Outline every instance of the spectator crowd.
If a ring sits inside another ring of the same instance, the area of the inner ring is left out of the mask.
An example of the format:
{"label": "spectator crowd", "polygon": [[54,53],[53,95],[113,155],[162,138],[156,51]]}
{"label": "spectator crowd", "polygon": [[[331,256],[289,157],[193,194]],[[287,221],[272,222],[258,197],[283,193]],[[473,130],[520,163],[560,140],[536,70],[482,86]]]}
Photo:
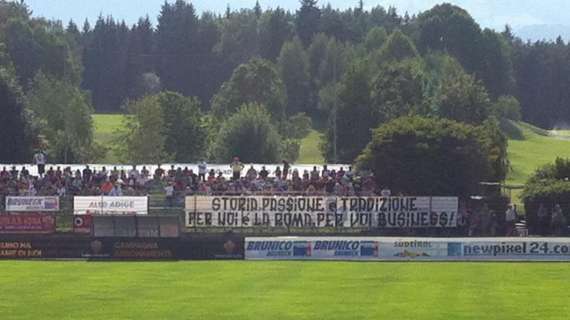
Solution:
{"label": "spectator crowd", "polygon": [[[153,172],[144,167],[132,166],[130,170],[120,169],[113,167],[110,171],[106,167],[96,170],[87,165],[82,170],[78,169],[74,171],[69,167],[50,167],[46,170],[43,159],[35,161],[38,166],[38,175],[33,175],[24,167],[3,167],[0,173],[0,196],[58,196],[62,197],[81,196],[133,196],[164,195],[167,206],[183,206],[185,196],[198,195],[296,195],[316,196],[320,195],[341,196],[392,196],[389,189],[378,186],[372,174],[362,175],[356,174],[351,167],[329,170],[327,165],[307,170],[292,169],[287,161],[270,171],[264,165],[259,171],[252,166],[247,167],[236,158],[228,167],[232,176],[226,176],[220,170],[208,169],[208,163],[199,163],[197,173],[187,167],[172,165],[164,170],[159,164]],[[459,227],[464,230],[465,235],[474,236],[490,235],[495,236],[504,235],[509,236],[516,235],[516,226],[520,219],[515,206],[510,205],[504,213],[493,211],[486,204],[477,210],[461,210],[458,221]],[[543,235],[551,234],[564,235],[567,231],[567,222],[558,204],[551,211],[541,204],[537,214],[537,233]]]}
{"label": "spectator crowd", "polygon": [[137,196],[164,193],[168,199],[178,199],[187,195],[267,195],[284,194],[307,195],[333,195],[344,196],[361,195],[370,196],[380,193],[373,176],[356,176],[351,168],[341,168],[337,171],[328,169],[326,165],[321,168],[314,167],[312,171],[306,170],[300,172],[296,169],[291,170],[290,165],[285,161],[283,167],[278,166],[272,173],[263,167],[258,171],[252,166],[247,168],[237,160],[230,165],[232,177],[227,177],[220,171],[208,170],[206,163],[201,163],[197,173],[187,167],[177,167],[173,165],[164,170],[160,165],[151,173],[145,166],[139,168],[134,166],[129,170],[118,169],[114,167],[110,170],[103,166],[99,171],[85,165],[83,170],[72,171],[71,167],[50,167],[45,170],[38,170],[39,174],[34,177],[24,166],[20,169],[3,167],[0,173],[0,195],[9,196]]}

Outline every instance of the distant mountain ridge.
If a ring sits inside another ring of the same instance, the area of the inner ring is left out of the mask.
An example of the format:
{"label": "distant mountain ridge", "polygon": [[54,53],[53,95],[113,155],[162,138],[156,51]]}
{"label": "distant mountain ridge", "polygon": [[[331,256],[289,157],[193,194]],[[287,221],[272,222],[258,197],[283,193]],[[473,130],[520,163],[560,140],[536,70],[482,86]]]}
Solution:
{"label": "distant mountain ridge", "polygon": [[552,24],[543,24],[541,25],[532,25],[524,26],[519,28],[515,28],[515,34],[519,37],[525,41],[528,40],[534,41],[545,40],[556,40],[560,35],[564,41],[570,41],[570,25]]}

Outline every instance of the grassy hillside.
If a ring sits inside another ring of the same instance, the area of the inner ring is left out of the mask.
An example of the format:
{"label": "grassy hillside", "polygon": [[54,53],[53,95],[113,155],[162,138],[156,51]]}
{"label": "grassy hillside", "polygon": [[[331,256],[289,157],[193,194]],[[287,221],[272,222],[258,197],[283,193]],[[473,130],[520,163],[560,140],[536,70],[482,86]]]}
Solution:
{"label": "grassy hillside", "polygon": [[[553,161],[557,157],[566,157],[570,158],[570,131],[549,131],[538,128],[525,123],[516,123],[514,128],[519,134],[512,134],[509,143],[509,157],[512,166],[512,170],[508,177],[508,183],[513,184],[524,184],[527,178],[540,166]],[[110,146],[115,135],[115,131],[121,126],[123,115],[118,115],[99,114],[93,116],[95,128],[95,140],[103,145]],[[324,160],[320,152],[319,147],[320,140],[322,135],[314,129],[302,142],[300,153],[300,157],[297,163],[304,164],[323,164]],[[107,163],[114,163],[118,161],[115,155],[110,152],[102,162]]]}
{"label": "grassy hillside", "polygon": [[319,146],[321,140],[322,134],[315,130],[312,130],[310,134],[302,140],[301,145],[300,155],[297,163],[302,164],[324,164],[324,159],[320,151]]}
{"label": "grassy hillside", "polygon": [[529,176],[539,167],[543,165],[554,161],[558,157],[570,158],[570,141],[563,137],[566,132],[553,132],[540,129],[525,123],[518,123],[517,126],[522,132],[522,136],[518,139],[510,139],[508,152],[512,167],[512,171],[508,177],[508,183],[520,184],[524,184]]}
{"label": "grassy hillside", "polygon": [[[113,139],[114,139],[116,130],[120,128],[122,124],[122,121],[124,116],[119,114],[94,114],[93,117],[94,129],[95,127],[94,137],[95,141],[107,147],[111,148]],[[104,159],[99,162],[106,164],[111,164],[119,162],[117,158],[113,153],[114,152],[109,151]]]}
{"label": "grassy hillside", "polygon": [[566,264],[531,263],[412,263],[276,262],[218,262],[121,263],[51,262],[25,262],[3,261],[0,265],[0,297],[3,319],[265,319],[484,319],[568,319],[569,312],[568,295],[570,267]]}
{"label": "grassy hillside", "polygon": [[[95,130],[94,135],[95,141],[111,148],[113,139],[115,137],[116,130],[120,128],[122,124],[123,115],[113,114],[95,114],[93,118]],[[312,130],[310,134],[304,139],[302,141],[300,156],[297,163],[302,164],[324,164],[324,159],[320,153],[319,146],[321,135],[318,131]],[[118,161],[117,157],[112,152],[108,152],[107,156],[100,162],[107,164],[117,163]]]}

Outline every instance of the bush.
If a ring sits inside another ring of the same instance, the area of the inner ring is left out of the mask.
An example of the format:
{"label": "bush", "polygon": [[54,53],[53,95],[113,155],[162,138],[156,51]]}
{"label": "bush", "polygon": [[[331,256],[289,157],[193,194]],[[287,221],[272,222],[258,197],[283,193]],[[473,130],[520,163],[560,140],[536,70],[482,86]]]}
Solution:
{"label": "bush", "polygon": [[515,121],[519,121],[522,119],[521,112],[521,107],[519,101],[515,97],[511,96],[501,96],[493,105],[493,112],[496,117],[500,119],[507,119]]}
{"label": "bush", "polygon": [[480,182],[495,178],[493,169],[494,163],[490,149],[499,147],[491,145],[498,139],[483,138],[485,129],[448,120],[416,117],[403,117],[390,122],[380,127],[374,131],[372,141],[357,160],[357,168],[362,169],[372,169],[380,185],[390,188],[394,194],[400,193],[417,195],[448,196],[452,195],[467,196],[478,191]]}
{"label": "bush", "polygon": [[567,220],[570,216],[570,159],[557,158],[554,163],[546,165],[538,169],[533,176],[530,177],[522,193],[522,197],[527,215],[528,222],[532,232],[536,232],[538,224],[536,214],[541,204],[550,212],[556,204],[560,205]]}
{"label": "bush", "polygon": [[223,123],[211,150],[211,155],[214,160],[218,162],[223,163],[230,161],[234,155],[240,157],[241,161],[247,163],[275,163],[281,160],[281,146],[282,140],[276,128],[271,121],[271,116],[264,106],[257,104],[248,104],[243,106],[234,114]]}
{"label": "bush", "polygon": [[287,121],[283,122],[282,128],[282,134],[287,137],[293,139],[302,139],[306,137],[310,132],[312,128],[312,122],[311,118],[304,113],[299,113],[292,116]]}

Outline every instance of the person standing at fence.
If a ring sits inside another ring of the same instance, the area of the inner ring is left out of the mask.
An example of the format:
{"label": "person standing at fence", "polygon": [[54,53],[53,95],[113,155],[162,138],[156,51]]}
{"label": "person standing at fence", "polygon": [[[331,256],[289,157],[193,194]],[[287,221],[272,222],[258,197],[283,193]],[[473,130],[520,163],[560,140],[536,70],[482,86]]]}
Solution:
{"label": "person standing at fence", "polygon": [[542,203],[541,203],[538,210],[537,214],[538,226],[538,231],[540,235],[546,235],[549,223],[548,213],[546,209]]}
{"label": "person standing at fence", "polygon": [[514,205],[512,205],[512,204],[508,206],[508,208],[505,213],[505,228],[506,236],[512,236],[515,229],[516,219],[517,219],[516,212]]}
{"label": "person standing at fence", "polygon": [[552,213],[551,224],[552,235],[560,236],[564,235],[565,231],[566,227],[567,228],[566,224],[566,220],[560,205],[556,204],[554,209]]}
{"label": "person standing at fence", "polygon": [[283,163],[283,167],[282,174],[283,180],[287,180],[290,170],[290,165],[288,161],[284,160],[281,162]]}
{"label": "person standing at fence", "polygon": [[207,169],[207,165],[206,161],[202,161],[198,166],[198,171],[199,175],[198,176],[200,181],[205,182],[206,180]]}
{"label": "person standing at fence", "polygon": [[47,159],[45,158],[47,158],[43,150],[38,150],[34,155],[33,159],[38,171],[38,175],[43,178],[45,171],[45,166]]}
{"label": "person standing at fence", "polygon": [[230,166],[231,170],[232,168],[233,176],[233,180],[239,180],[241,177],[241,172],[243,171],[244,167],[244,166],[240,160],[239,157],[234,157],[233,161]]}
{"label": "person standing at fence", "polygon": [[165,191],[166,200],[168,208],[169,207],[173,207],[174,205],[174,190],[175,192],[174,184],[173,182],[169,182],[164,189]]}

